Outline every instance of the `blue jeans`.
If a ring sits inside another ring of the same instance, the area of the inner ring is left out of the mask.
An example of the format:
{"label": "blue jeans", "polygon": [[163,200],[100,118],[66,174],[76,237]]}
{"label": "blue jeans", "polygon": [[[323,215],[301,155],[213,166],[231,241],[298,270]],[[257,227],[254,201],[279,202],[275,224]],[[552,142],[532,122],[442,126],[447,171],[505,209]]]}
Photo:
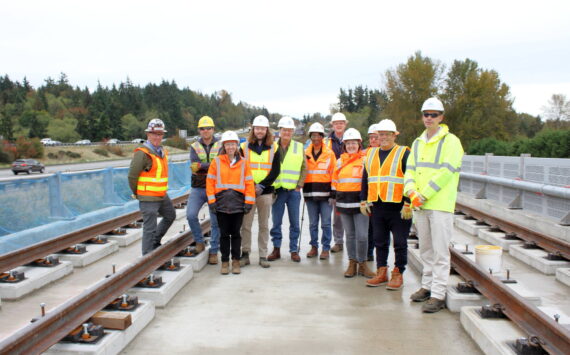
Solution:
{"label": "blue jeans", "polygon": [[[198,212],[207,201],[207,198],[205,188],[192,188],[189,195],[186,212],[187,212],[187,219],[195,241],[203,244],[204,240],[200,225],[198,218]],[[216,216],[215,214],[210,213],[211,229],[210,249],[209,254],[217,254],[219,249],[220,233]]]}
{"label": "blue jeans", "polygon": [[319,244],[318,235],[319,217],[321,220],[322,240],[321,238],[322,251],[326,251],[330,250],[331,239],[332,237],[331,218],[333,207],[329,204],[327,200],[321,201],[305,200],[307,207],[309,219],[309,227],[311,239],[309,244],[312,246],[318,248]]}
{"label": "blue jeans", "polygon": [[272,206],[272,226],[270,233],[272,242],[275,248],[280,248],[282,243],[282,234],[281,227],[286,205],[288,211],[290,227],[289,228],[289,232],[290,252],[298,252],[298,241],[300,232],[299,221],[301,194],[299,191],[291,190],[280,190],[277,193],[277,197]]}

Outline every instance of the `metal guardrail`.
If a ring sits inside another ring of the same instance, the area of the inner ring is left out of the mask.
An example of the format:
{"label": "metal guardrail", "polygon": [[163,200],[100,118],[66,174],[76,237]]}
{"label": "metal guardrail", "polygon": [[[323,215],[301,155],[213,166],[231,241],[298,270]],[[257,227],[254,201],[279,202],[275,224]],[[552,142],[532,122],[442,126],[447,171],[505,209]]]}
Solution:
{"label": "metal guardrail", "polygon": [[570,159],[533,158],[526,154],[516,157],[493,156],[491,153],[484,156],[464,156],[460,182],[460,191],[470,194],[477,199],[489,199],[506,204],[509,209],[523,209],[532,211],[556,220],[562,225],[570,225]]}
{"label": "metal guardrail", "polygon": [[[68,334],[79,325],[85,322],[94,314],[132,287],[142,279],[146,277],[194,241],[191,231],[187,230],[152,252],[140,257],[137,261],[105,279],[100,281],[77,296],[60,305],[35,322],[26,326],[0,342],[0,354],[38,354],[46,350]],[[201,223],[202,231],[207,232],[210,228],[210,220],[207,219]]]}

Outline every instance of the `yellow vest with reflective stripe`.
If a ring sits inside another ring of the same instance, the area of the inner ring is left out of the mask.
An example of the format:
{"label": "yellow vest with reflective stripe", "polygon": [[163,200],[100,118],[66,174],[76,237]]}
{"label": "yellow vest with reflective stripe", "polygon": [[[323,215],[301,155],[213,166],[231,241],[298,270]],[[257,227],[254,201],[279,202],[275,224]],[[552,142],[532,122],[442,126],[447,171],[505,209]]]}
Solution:
{"label": "yellow vest with reflective stripe", "polygon": [[273,144],[269,150],[263,150],[261,154],[257,154],[255,151],[251,151],[248,146],[248,142],[241,143],[241,148],[244,154],[244,158],[249,165],[252,172],[253,177],[255,184],[257,184],[264,180],[268,175],[271,169],[274,157],[275,152],[277,149],[277,144],[273,142]]}
{"label": "yellow vest with reflective stripe", "polygon": [[275,181],[273,185],[275,189],[280,188],[291,190],[296,188],[299,180],[303,162],[304,162],[304,152],[303,145],[297,141],[291,140],[285,158],[281,164],[281,169],[280,174]]}
{"label": "yellow vest with reflective stripe", "polygon": [[150,196],[161,197],[165,196],[168,188],[168,153],[164,148],[163,153],[164,157],[162,158],[156,155],[150,153],[149,148],[142,146],[134,150],[136,151],[140,150],[149,156],[152,161],[152,168],[148,171],[142,171],[139,176],[137,184],[137,195],[144,196]]}
{"label": "yellow vest with reflective stripe", "polygon": [[211,161],[218,156],[218,153],[221,147],[220,141],[216,141],[212,146],[210,150],[209,157],[209,159],[203,146],[197,141],[193,143],[192,142],[191,146],[195,151],[201,161],[205,163]]}

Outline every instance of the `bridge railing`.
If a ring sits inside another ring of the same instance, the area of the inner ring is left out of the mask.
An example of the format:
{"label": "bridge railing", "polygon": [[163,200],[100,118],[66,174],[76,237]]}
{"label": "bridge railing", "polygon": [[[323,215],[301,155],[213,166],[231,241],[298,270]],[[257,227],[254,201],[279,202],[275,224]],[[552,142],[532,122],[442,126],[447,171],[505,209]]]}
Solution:
{"label": "bridge railing", "polygon": [[570,225],[570,159],[534,158],[527,154],[523,154],[519,157],[497,156],[489,153],[484,156],[464,156],[461,170],[460,191],[468,194],[477,199],[488,199],[497,201],[512,209],[525,209],[545,216],[563,225]]}

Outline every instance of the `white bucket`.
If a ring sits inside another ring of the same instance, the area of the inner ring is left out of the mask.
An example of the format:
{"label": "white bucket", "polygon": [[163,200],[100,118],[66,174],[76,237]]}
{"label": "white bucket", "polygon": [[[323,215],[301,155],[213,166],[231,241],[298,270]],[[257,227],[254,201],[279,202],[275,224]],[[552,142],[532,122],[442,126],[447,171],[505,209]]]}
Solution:
{"label": "white bucket", "polygon": [[475,248],[475,262],[485,270],[488,271],[491,269],[493,273],[497,273],[501,271],[502,261],[502,247],[493,245],[476,245]]}

